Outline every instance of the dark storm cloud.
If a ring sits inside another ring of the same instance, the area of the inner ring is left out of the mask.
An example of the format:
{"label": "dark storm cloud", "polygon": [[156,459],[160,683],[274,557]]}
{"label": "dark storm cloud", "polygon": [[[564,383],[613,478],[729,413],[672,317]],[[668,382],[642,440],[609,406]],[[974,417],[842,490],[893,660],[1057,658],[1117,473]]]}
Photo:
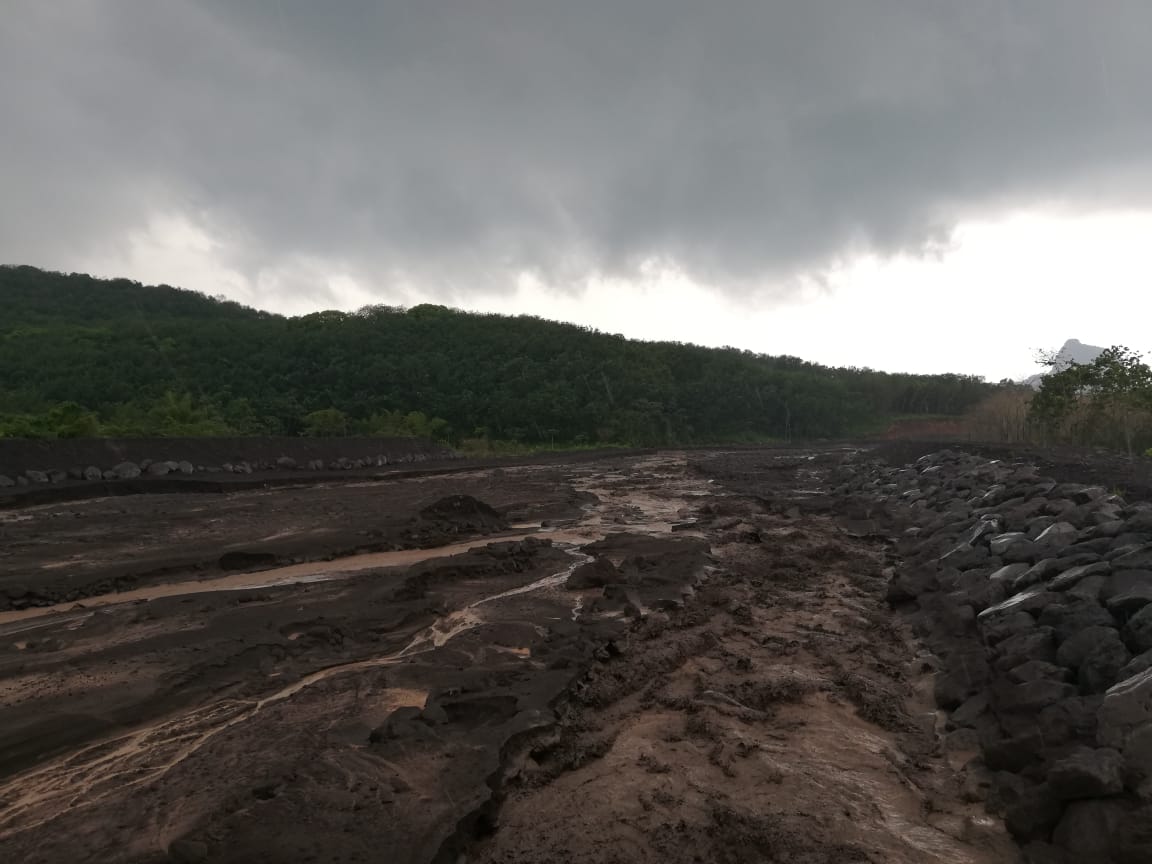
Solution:
{"label": "dark storm cloud", "polygon": [[626,273],[648,258],[671,261],[711,284],[743,286],[813,268],[853,252],[917,250],[945,239],[956,220],[1034,204],[1080,207],[1152,204],[1152,113],[1150,109],[1152,5],[1142,0],[968,0],[828,0],[699,2],[695,0],[482,0],[332,3],[153,0],[149,3],[8,1],[0,15],[0,184],[0,259],[62,266],[115,245],[158,214],[183,214],[218,238],[223,261],[251,275],[294,258],[325,262],[379,284],[404,278],[447,292],[505,284],[510,271],[531,268],[562,284],[591,272]]}

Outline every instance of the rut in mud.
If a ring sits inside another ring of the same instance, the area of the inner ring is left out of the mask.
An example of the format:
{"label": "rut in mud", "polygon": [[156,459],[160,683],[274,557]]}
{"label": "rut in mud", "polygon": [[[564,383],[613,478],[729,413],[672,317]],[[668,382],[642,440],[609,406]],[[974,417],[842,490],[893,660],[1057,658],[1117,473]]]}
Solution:
{"label": "rut in mud", "polygon": [[[23,610],[0,628],[0,851],[6,860],[57,861],[480,861],[1012,861],[1015,857],[1001,827],[964,800],[957,774],[939,751],[916,647],[882,606],[884,543],[848,533],[813,493],[841,454],[748,452],[687,457],[683,453],[462,477],[459,489],[497,503],[510,523],[545,523],[506,535],[411,551],[146,587],[155,593],[89,598],[83,611]],[[591,561],[605,580],[576,591],[565,588],[576,567]],[[390,484],[366,485],[382,497]],[[437,494],[452,482],[435,478]]]}

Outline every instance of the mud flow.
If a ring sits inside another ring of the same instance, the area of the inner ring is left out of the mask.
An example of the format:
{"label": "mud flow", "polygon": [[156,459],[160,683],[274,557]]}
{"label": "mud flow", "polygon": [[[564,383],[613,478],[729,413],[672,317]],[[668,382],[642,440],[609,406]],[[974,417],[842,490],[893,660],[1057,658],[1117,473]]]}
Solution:
{"label": "mud flow", "polygon": [[867,514],[846,512],[825,490],[845,450],[656,453],[423,477],[201,495],[144,495],[6,510],[2,518],[0,637],[0,860],[17,862],[806,862],[1010,862],[1018,857],[1001,824],[965,793],[958,755],[941,749],[923,651],[884,603],[889,542]]}

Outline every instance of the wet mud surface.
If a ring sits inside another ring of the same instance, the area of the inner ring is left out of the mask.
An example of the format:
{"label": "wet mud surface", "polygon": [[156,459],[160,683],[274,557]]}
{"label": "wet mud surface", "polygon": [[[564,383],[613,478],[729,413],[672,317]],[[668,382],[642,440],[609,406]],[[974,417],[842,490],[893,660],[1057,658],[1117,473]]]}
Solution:
{"label": "wet mud surface", "polygon": [[890,546],[873,514],[853,512],[822,492],[846,451],[828,450],[662,453],[394,480],[193,496],[141,496],[6,510],[1,586],[9,603],[0,613],[0,860],[36,862],[534,862],[555,861],[1008,862],[1018,857],[1002,826],[965,797],[952,755],[940,748],[929,673],[917,644],[884,602]]}

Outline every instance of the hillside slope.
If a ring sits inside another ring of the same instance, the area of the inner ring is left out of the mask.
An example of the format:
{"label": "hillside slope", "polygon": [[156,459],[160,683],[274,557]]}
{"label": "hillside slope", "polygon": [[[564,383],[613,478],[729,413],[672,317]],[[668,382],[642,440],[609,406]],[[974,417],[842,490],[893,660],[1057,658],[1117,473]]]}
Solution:
{"label": "hillside slope", "polygon": [[473,436],[530,443],[704,443],[784,437],[829,437],[878,428],[892,415],[961,413],[988,393],[989,385],[967,375],[917,376],[825,367],[797,359],[674,343],[646,343],[540,318],[469,314],[438,306],[368,307],[355,313],[322,312],[291,319],[174,288],[48,272],[29,267],[0,267],[0,431],[9,435],[124,435],[414,433],[452,439]]}

